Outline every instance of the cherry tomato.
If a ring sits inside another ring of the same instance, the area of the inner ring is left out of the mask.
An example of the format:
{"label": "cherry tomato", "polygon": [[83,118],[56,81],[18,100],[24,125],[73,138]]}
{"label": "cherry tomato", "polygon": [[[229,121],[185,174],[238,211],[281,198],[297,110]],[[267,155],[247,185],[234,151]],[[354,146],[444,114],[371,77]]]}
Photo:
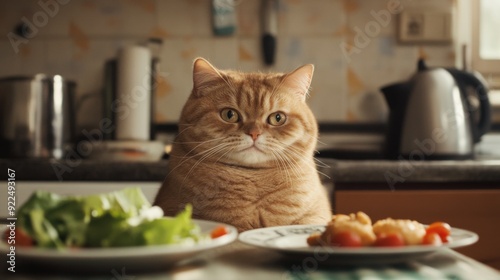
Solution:
{"label": "cherry tomato", "polygon": [[430,225],[429,226],[426,230],[427,233],[434,233],[438,234],[442,242],[448,242],[449,237],[451,228],[449,224],[442,222],[435,222]]}
{"label": "cherry tomato", "polygon": [[34,244],[34,240],[24,231],[18,228],[15,231],[15,235],[16,245],[21,246],[33,246]]}
{"label": "cherry tomato", "polygon": [[222,236],[227,234],[228,233],[227,229],[223,226],[217,226],[216,228],[211,231],[211,238],[214,239]]}
{"label": "cherry tomato", "polygon": [[404,246],[405,242],[401,234],[399,233],[389,233],[387,234],[381,234],[377,235],[376,242],[372,245],[379,247],[395,247]]}
{"label": "cherry tomato", "polygon": [[[15,245],[22,246],[33,246],[34,244],[34,240],[24,231],[18,228],[17,227],[14,231],[14,236],[13,234],[11,239],[15,241]],[[11,232],[10,230],[6,230],[3,235],[3,239],[7,244],[9,241],[9,237],[11,236]]]}
{"label": "cherry tomato", "polygon": [[348,231],[342,231],[344,232],[339,232],[334,235],[331,241],[331,245],[333,246],[346,247],[361,247],[362,245],[360,236],[356,233]]}
{"label": "cherry tomato", "polygon": [[443,242],[442,242],[441,238],[438,233],[433,232],[429,232],[424,235],[422,242],[423,245],[432,245],[437,246],[442,245]]}

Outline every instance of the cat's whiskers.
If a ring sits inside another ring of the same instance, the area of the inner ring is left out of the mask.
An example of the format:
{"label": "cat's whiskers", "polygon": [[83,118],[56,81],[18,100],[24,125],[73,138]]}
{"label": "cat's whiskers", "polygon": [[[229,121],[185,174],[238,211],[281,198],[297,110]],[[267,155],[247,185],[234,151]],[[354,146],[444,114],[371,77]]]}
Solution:
{"label": "cat's whiskers", "polygon": [[223,139],[224,137],[220,137],[222,138],[217,138],[205,141],[202,142],[187,153],[186,152],[186,156],[180,156],[170,155],[170,157],[182,158],[181,162],[171,169],[171,171],[165,176],[167,177],[175,170],[179,167],[183,165],[188,160],[193,158],[204,154],[209,152],[214,148],[218,146],[216,146],[211,148],[200,152],[190,156],[188,156],[190,153],[203,144],[209,142],[211,142]]}
{"label": "cat's whiskers", "polygon": [[[321,141],[320,138],[306,131],[300,131],[300,133],[304,134],[311,138],[313,140],[318,144],[325,146],[327,146],[327,144],[326,143]],[[318,149],[315,149],[314,151],[315,153],[319,153]],[[302,137],[302,135],[297,135],[297,137]],[[327,167],[329,166],[324,166]]]}
{"label": "cat's whiskers", "polygon": [[[175,139],[178,139],[182,134],[195,126],[195,124],[186,124],[188,123],[182,125],[188,126],[187,127],[183,129],[178,133],[173,141],[170,141],[170,144],[179,143],[175,141],[177,140]],[[180,128],[180,123],[179,126]]]}
{"label": "cat's whiskers", "polygon": [[320,160],[315,157],[313,157],[313,158],[315,162],[316,166],[323,168],[331,168],[330,166]]}
{"label": "cat's whiskers", "polygon": [[[324,168],[330,168],[330,166],[322,161],[315,157],[313,157],[314,161],[316,162],[316,166]],[[303,132],[308,135],[312,138],[318,143],[325,146],[327,145],[326,143],[319,140],[319,139],[320,138],[310,134],[311,133]],[[331,178],[327,175],[319,171],[317,171],[321,173],[319,174],[325,175],[329,179]],[[319,154],[319,151],[316,149],[313,151],[317,154]]]}
{"label": "cat's whiskers", "polygon": [[180,131],[177,135],[176,138],[183,134],[186,130],[187,130],[194,127],[194,125],[190,125]]}
{"label": "cat's whiskers", "polygon": [[285,144],[281,143],[275,139],[270,139],[269,143],[269,147],[270,145],[272,151],[276,152],[284,161],[287,165],[289,169],[290,169],[294,172],[297,177],[301,177],[302,173],[301,171],[300,173],[300,164],[292,157],[286,154]]}
{"label": "cat's whiskers", "polygon": [[234,144],[230,143],[224,143],[226,142],[219,144],[207,150],[207,153],[206,153],[199,159],[197,161],[190,169],[187,173],[183,180],[182,185],[186,179],[187,179],[194,169],[206,159],[214,155],[223,150],[227,147],[230,146],[234,146]]}
{"label": "cat's whiskers", "polygon": [[291,185],[293,182],[290,174],[286,167],[286,163],[282,157],[278,152],[271,149],[271,152],[273,156],[278,164],[278,169],[282,170],[285,174],[286,179],[289,184]]}
{"label": "cat's whiskers", "polygon": [[228,137],[221,137],[219,138],[215,138],[210,140],[202,141],[181,141],[177,142],[177,141],[172,142],[172,143],[181,144],[193,144],[202,143],[202,144],[204,143],[220,140]]}
{"label": "cat's whiskers", "polygon": [[[303,157],[307,159],[309,157],[306,157],[302,154],[304,153],[303,151],[296,148],[292,146],[288,146],[290,147],[286,147],[286,149],[289,149],[294,151],[297,156],[299,156]],[[316,166],[324,168],[330,168],[330,166],[324,163],[320,160],[315,157],[313,157],[313,159],[315,163]]]}
{"label": "cat's whiskers", "polygon": [[230,147],[232,148],[227,149],[227,151],[220,156],[215,162],[216,163],[220,161],[221,159],[222,158],[228,154],[229,153],[235,150],[235,147]]}
{"label": "cat's whiskers", "polygon": [[318,137],[309,133],[306,131],[304,131],[304,134],[306,134],[310,137],[312,138],[318,143],[322,145],[327,145],[326,143],[321,141],[320,138],[321,137]]}
{"label": "cat's whiskers", "polygon": [[288,155],[286,150],[282,149],[281,149],[277,152],[279,152],[287,163],[290,168],[294,173],[297,178],[300,178],[303,174],[303,173],[300,167],[300,163],[295,160],[295,158]]}
{"label": "cat's whiskers", "polygon": [[310,161],[308,156],[304,155],[303,156],[303,152],[292,146],[287,146],[284,144],[278,141],[272,143],[277,145],[280,151],[285,155],[287,159],[292,160],[294,161],[295,165],[296,166],[300,166],[299,165],[298,161],[297,163],[295,158],[296,158],[303,162],[307,165],[317,170],[318,173],[330,179],[330,177],[326,174],[325,173],[318,170],[317,166],[325,168],[329,168],[329,166],[325,164],[321,161],[313,157],[313,161]]}
{"label": "cat's whiskers", "polygon": [[287,148],[283,150],[287,153],[292,153],[295,157],[302,158],[302,160],[306,162],[306,164],[316,169],[318,173],[330,179],[330,177],[326,174],[320,171],[315,167],[329,168],[331,167],[327,165],[318,159],[314,157],[313,158],[313,162],[309,161],[307,156],[303,155],[302,151],[297,151],[297,149],[293,147],[287,147]]}
{"label": "cat's whiskers", "polygon": [[195,166],[196,166],[213,153],[212,153],[215,149],[220,148],[214,152],[216,153],[220,150],[226,148],[224,147],[219,147],[225,144],[230,146],[230,143],[222,143],[220,144],[215,146],[209,149],[203,151],[192,156],[188,157],[178,157],[181,158],[185,158],[178,164],[167,174],[165,178],[166,178],[174,171],[181,166],[188,160],[200,155],[203,155],[191,168],[184,178],[182,182],[178,187],[177,191],[178,191],[179,194],[181,191],[182,186],[189,175],[192,171]]}
{"label": "cat's whiskers", "polygon": [[[218,137],[220,138],[216,138],[204,141],[195,141],[191,142],[187,141],[181,142],[177,142],[177,143],[182,145],[183,144],[196,143],[200,143],[194,147],[188,152],[186,153],[186,157],[187,156],[193,152],[195,150],[204,144],[206,144],[212,142],[221,140],[227,137]],[[195,156],[198,155],[197,153]]]}

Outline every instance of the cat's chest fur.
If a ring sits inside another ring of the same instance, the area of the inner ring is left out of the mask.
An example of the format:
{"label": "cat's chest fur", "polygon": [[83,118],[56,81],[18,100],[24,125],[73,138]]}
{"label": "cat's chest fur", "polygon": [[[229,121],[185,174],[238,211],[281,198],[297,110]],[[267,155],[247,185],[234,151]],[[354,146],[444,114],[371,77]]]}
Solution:
{"label": "cat's chest fur", "polygon": [[197,218],[215,220],[235,225],[239,230],[243,230],[276,225],[295,224],[322,200],[327,199],[323,191],[315,170],[306,165],[299,170],[293,171],[289,170],[285,171],[275,168],[252,169],[218,164],[201,164],[191,170],[192,164],[182,164],[177,170],[168,176],[166,184],[170,192],[171,203],[183,205],[190,202],[193,206],[193,216]]}
{"label": "cat's chest fur", "polygon": [[302,185],[307,179],[305,172],[301,172],[303,176],[292,175],[283,172],[276,168],[257,169],[245,168],[218,164],[216,165],[206,165],[192,172],[187,184],[182,184],[198,195],[204,196],[208,199],[227,199],[226,203],[231,204],[230,200],[234,200],[240,202],[241,207],[265,207],[279,195],[287,198],[301,194]]}

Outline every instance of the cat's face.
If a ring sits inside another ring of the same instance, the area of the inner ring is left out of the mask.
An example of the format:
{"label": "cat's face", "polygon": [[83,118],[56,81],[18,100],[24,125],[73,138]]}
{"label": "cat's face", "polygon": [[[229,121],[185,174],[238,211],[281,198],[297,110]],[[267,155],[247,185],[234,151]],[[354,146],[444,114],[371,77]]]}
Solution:
{"label": "cat's face", "polygon": [[218,70],[202,59],[198,59],[194,66],[194,86],[193,91],[183,110],[180,120],[180,132],[177,142],[181,144],[187,157],[192,156],[207,161],[217,161],[245,167],[285,166],[311,156],[316,143],[317,127],[314,117],[305,102],[305,98],[312,77],[313,65],[306,65],[288,74],[244,73]]}

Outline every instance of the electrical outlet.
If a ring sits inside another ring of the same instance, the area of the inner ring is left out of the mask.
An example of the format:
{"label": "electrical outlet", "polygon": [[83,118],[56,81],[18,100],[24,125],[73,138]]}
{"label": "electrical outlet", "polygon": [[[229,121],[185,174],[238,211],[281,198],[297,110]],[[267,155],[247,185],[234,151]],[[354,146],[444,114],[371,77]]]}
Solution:
{"label": "electrical outlet", "polygon": [[444,11],[414,11],[410,12],[404,12],[399,15],[399,41],[403,43],[451,43],[452,39],[452,13]]}

